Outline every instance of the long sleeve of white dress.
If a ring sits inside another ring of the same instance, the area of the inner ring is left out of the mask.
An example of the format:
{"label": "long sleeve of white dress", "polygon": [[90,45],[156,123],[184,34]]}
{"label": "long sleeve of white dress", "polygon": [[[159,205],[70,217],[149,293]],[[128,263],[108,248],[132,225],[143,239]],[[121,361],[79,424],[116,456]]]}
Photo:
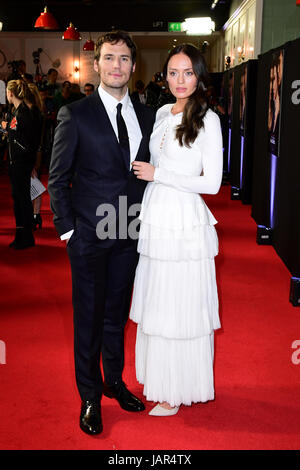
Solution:
{"label": "long sleeve of white dress", "polygon": [[[192,176],[180,174],[161,167],[156,167],[154,174],[154,182],[163,184],[177,189],[183,191],[204,194],[215,194],[219,191],[222,180],[223,162],[222,135],[219,117],[214,113],[208,112],[205,117],[205,126],[203,132],[201,145],[202,149],[202,159],[203,169],[200,176]],[[197,146],[197,138],[192,146]],[[186,148],[187,153],[190,150]]]}

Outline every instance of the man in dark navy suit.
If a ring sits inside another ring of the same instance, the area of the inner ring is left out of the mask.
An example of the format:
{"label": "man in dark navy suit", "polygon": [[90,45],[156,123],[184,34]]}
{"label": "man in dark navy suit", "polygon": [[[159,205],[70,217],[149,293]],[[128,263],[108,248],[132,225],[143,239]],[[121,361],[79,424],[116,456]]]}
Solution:
{"label": "man in dark navy suit", "polygon": [[[136,177],[131,168],[133,160],[149,162],[149,140],[155,117],[152,109],[137,102],[131,103],[128,92],[128,82],[135,69],[136,47],[129,35],[121,31],[113,31],[98,39],[95,49],[94,66],[100,77],[100,86],[93,94],[81,100],[62,107],[59,113],[53,148],[48,186],[55,225],[62,240],[66,240],[72,275],[74,319],[74,345],[76,382],[82,401],[80,417],[80,428],[88,434],[99,434],[102,430],[100,401],[102,395],[116,399],[122,408],[128,411],[141,411],[145,408],[142,402],[129,391],[122,380],[124,361],[124,329],[128,316],[135,270],[138,259],[136,237],[124,236],[124,213],[119,212],[120,200],[126,201],[128,209],[141,201],[146,182]],[[106,209],[111,207],[114,218],[108,217]],[[100,370],[100,354],[102,358],[104,382]],[[126,218],[127,229],[130,220]]]}

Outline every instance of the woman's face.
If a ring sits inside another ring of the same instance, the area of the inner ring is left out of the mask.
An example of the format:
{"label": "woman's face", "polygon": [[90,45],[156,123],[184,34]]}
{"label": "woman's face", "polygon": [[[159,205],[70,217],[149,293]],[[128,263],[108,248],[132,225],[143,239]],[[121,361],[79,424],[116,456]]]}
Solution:
{"label": "woman's face", "polygon": [[10,105],[12,102],[13,94],[7,87],[6,92],[7,100]]}
{"label": "woman's face", "polygon": [[277,74],[277,70],[276,66],[272,67],[273,70],[271,72],[271,78],[273,85],[273,89],[274,99],[277,98],[278,92],[278,85]]}
{"label": "woman's face", "polygon": [[193,94],[197,87],[198,80],[193,70],[191,59],[183,53],[179,53],[171,57],[168,64],[167,73],[167,79],[170,91],[178,99],[187,99]]}

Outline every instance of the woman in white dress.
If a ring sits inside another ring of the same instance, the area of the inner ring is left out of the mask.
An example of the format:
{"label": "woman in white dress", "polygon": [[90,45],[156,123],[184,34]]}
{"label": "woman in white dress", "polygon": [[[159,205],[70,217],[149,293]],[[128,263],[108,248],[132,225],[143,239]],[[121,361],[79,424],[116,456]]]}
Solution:
{"label": "woman in white dress", "polygon": [[149,414],[155,416],[167,416],[176,414],[181,404],[189,405],[214,399],[213,361],[214,357],[214,330],[220,328],[214,258],[218,252],[218,241],[215,229],[216,220],[204,202],[200,194],[216,194],[221,186],[223,161],[221,128],[218,116],[209,108],[205,93],[208,75],[204,60],[199,50],[194,45],[184,44],[173,49],[170,53],[164,68],[169,87],[177,102],[159,108],[150,142],[151,163],[133,162],[133,169],[138,179],[149,181],[144,194],[140,216],[141,223],[138,247],[140,257],[136,272],[130,317],[137,324],[136,353],[136,370],[137,380],[144,385],[144,393],[147,399],[158,403]]}

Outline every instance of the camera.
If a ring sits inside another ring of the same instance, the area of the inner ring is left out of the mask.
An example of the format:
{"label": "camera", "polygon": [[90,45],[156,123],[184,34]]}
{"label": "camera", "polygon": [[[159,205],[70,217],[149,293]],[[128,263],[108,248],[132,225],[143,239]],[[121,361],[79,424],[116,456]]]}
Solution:
{"label": "camera", "polygon": [[164,81],[163,80],[163,73],[161,72],[157,72],[156,74],[155,72],[154,78],[155,76],[155,81],[156,83]]}
{"label": "camera", "polygon": [[40,63],[40,54],[43,50],[42,48],[38,48],[35,52],[34,50],[32,54],[33,58],[33,62],[36,66],[37,65]]}

